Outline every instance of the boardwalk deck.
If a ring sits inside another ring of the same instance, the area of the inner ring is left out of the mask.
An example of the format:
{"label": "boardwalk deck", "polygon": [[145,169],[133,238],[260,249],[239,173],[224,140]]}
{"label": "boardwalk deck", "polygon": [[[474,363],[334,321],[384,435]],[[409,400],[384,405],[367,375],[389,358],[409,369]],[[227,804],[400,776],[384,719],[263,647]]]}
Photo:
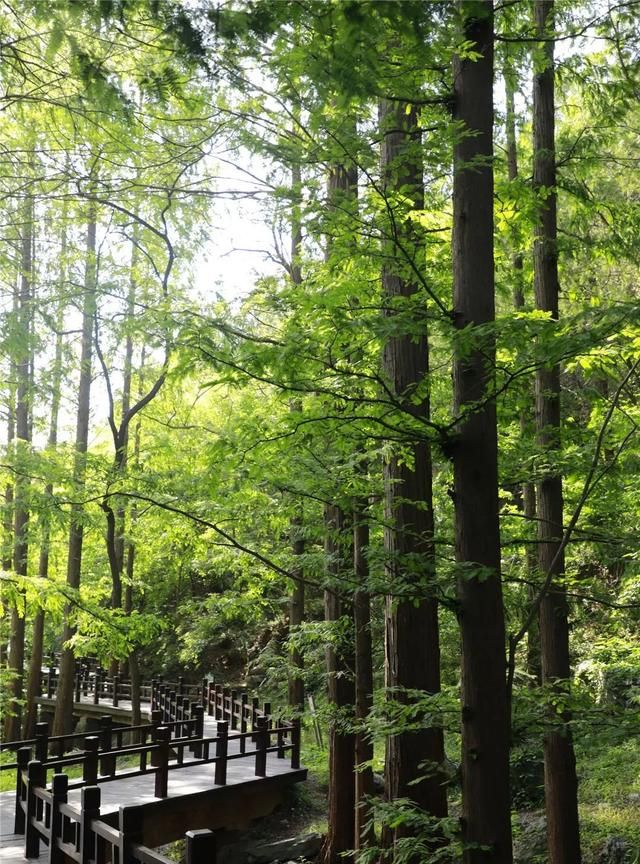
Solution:
{"label": "boardwalk deck", "polygon": [[[215,765],[189,765],[193,758],[186,755],[183,767],[169,771],[167,798],[159,799],[154,796],[154,776],[149,774],[132,778],[117,779],[101,784],[101,820],[116,826],[120,806],[143,805],[143,820],[144,844],[154,846],[167,842],[187,830],[205,828],[245,828],[252,819],[269,813],[281,799],[288,786],[306,779],[306,768],[292,769],[289,759],[278,758],[275,753],[268,753],[266,777],[255,777],[255,756],[241,756],[238,740],[229,732],[227,776],[225,786],[216,786],[214,779]],[[13,835],[14,793],[0,793],[0,859],[3,864],[24,863],[24,836]],[[218,725],[213,717],[204,717],[204,737],[215,737]],[[80,813],[80,788],[69,791],[68,803]],[[103,715],[110,706],[106,699],[94,707]],[[130,704],[123,700],[117,710],[130,716]],[[46,860],[46,849],[42,844],[40,860]],[[89,705],[89,698],[82,698],[83,709]]]}

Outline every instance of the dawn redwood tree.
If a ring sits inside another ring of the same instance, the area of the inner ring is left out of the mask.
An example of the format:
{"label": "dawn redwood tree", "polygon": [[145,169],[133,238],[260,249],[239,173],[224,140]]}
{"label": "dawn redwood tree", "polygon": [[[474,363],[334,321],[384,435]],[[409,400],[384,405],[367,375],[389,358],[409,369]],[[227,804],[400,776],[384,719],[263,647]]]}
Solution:
{"label": "dawn redwood tree", "polygon": [[[433,593],[434,569],[432,471],[430,444],[423,433],[421,439],[401,442],[384,462],[385,516],[384,521],[385,568],[390,591],[386,599],[385,624],[386,683],[390,699],[402,702],[411,701],[404,690],[420,690],[435,695],[440,689],[440,657],[437,601]],[[427,334],[423,325],[417,334],[413,321],[407,323],[408,300],[420,290],[416,280],[407,273],[406,255],[417,254],[420,234],[406,213],[396,212],[387,229],[390,235],[383,243],[382,301],[386,320],[393,325],[384,343],[382,363],[385,384],[399,409],[421,422],[430,419],[429,395],[422,389],[429,371]],[[384,782],[389,800],[407,797],[436,818],[447,814],[446,787],[441,769],[444,759],[443,729],[432,727],[388,736]],[[380,102],[381,168],[389,207],[395,209],[398,196],[409,198],[411,209],[420,210],[423,206],[421,139],[417,107],[398,100],[385,99]],[[393,831],[393,839],[407,832],[401,825]],[[419,599],[401,597],[413,588]]]}
{"label": "dawn redwood tree", "polygon": [[[33,265],[34,198],[32,194],[26,193],[22,207],[20,233],[21,249],[17,317],[19,341],[15,359],[16,382],[15,427],[16,480],[14,485],[13,568],[19,576],[26,577],[28,572],[29,485],[28,472],[24,464],[31,448],[31,390],[33,303]],[[21,721],[21,702],[23,690],[25,637],[25,613],[16,602],[12,605],[9,650],[9,667],[12,674],[8,687],[11,697],[4,720],[4,740],[14,740],[20,737]]]}
{"label": "dawn redwood tree", "polygon": [[[80,587],[84,530],[83,505],[80,499],[84,488],[89,428],[93,354],[93,332],[96,298],[97,261],[96,254],[97,208],[94,200],[88,204],[84,281],[82,299],[82,324],[80,370],[76,424],[75,451],[72,482],[74,500],[72,504],[68,546],[67,575],[67,586],[76,592]],[[57,735],[67,734],[72,732],[75,661],[73,650],[65,644],[73,637],[75,630],[72,620],[72,609],[66,606],[59,678],[56,693],[56,704],[52,734]]]}
{"label": "dawn redwood tree", "polygon": [[[552,323],[559,319],[559,298],[555,145],[554,41],[550,38],[554,23],[554,0],[535,0],[534,9],[537,35],[544,41],[540,50],[542,61],[534,74],[533,105],[534,164],[532,181],[539,200],[534,235],[534,282],[537,309],[549,313]],[[540,622],[542,682],[565,690],[570,678],[568,611],[566,591],[563,584],[565,561],[561,545],[563,534],[563,487],[560,469],[553,467],[537,481],[538,523],[538,564],[540,572],[553,579],[540,604]],[[546,732],[544,740],[544,767],[549,861],[553,864],[579,864],[581,857],[577,793],[577,777],[569,714],[566,710],[559,719],[552,708],[552,727]],[[550,366],[540,365],[536,372],[536,423],[537,441],[542,451],[548,453],[552,464],[561,451],[561,400],[560,363]]]}
{"label": "dawn redwood tree", "polygon": [[[505,116],[506,148],[508,179],[512,183],[518,180],[519,173],[516,124],[515,97],[515,78],[517,73],[507,44],[504,70],[506,111]],[[539,625],[537,615],[529,630],[527,636],[527,668],[532,684],[541,682]],[[515,282],[513,294],[513,300],[515,311],[521,311],[525,306],[524,279],[524,258],[522,249],[516,247],[512,256],[512,266]],[[522,512],[529,525],[533,524],[536,517],[536,505],[535,484],[529,479],[522,484]],[[537,567],[537,554],[533,545],[528,545],[526,552],[527,575],[533,580]],[[520,428],[523,438],[527,435],[530,425],[531,405],[527,405],[522,411],[520,417]],[[535,588],[530,584],[528,591],[531,601],[535,594]],[[531,402],[535,398],[531,389]]]}
{"label": "dawn redwood tree", "polygon": [[[328,827],[322,854],[323,864],[339,864],[342,855],[355,847],[355,738],[353,732],[344,728],[344,717],[335,716],[329,722],[329,766]],[[324,591],[325,620],[336,622],[347,616],[353,618],[352,604],[344,602],[341,592],[340,577],[347,559],[344,548],[344,538],[347,527],[345,513],[338,504],[328,502],[325,506],[325,550],[330,584]],[[355,695],[353,675],[354,659],[349,653],[343,638],[338,647],[328,646],[326,651],[328,698],[331,709],[336,713],[353,710]],[[357,194],[357,172],[354,166],[335,165],[330,172],[327,193],[330,206],[341,200],[345,202]],[[330,257],[330,242],[326,255]]]}
{"label": "dawn redwood tree", "polygon": [[[67,208],[65,200],[63,206],[60,251],[61,268],[55,325],[55,343],[50,392],[51,402],[47,448],[50,453],[56,450],[58,439],[58,422],[62,393],[64,316],[66,305],[64,294],[66,287],[67,231]],[[27,712],[23,732],[26,739],[35,735],[35,725],[37,721],[37,705],[35,700],[41,693],[41,671],[43,659],[43,648],[45,617],[45,609],[37,609],[34,615],[32,629],[32,639],[27,694]],[[51,539],[50,513],[45,509],[40,516],[41,525],[38,576],[43,579],[49,578],[49,563]],[[54,486],[50,480],[45,487],[44,494],[46,503],[53,500]]]}
{"label": "dawn redwood tree", "polygon": [[509,706],[506,683],[505,626],[501,585],[496,406],[492,395],[495,359],[495,339],[489,328],[495,317],[493,238],[493,3],[476,1],[460,3],[462,41],[473,46],[479,57],[457,56],[454,61],[454,117],[458,127],[454,151],[453,248],[454,325],[458,331],[454,365],[454,409],[459,418],[453,443],[456,559],[458,563],[458,611],[462,642],[461,674],[462,728],[462,831],[465,864],[512,864],[509,775]]}
{"label": "dawn redwood tree", "polygon": [[[305,549],[305,542],[302,533],[302,502],[297,502],[295,506],[297,511],[290,521],[291,545],[295,563],[292,568],[294,578],[289,601],[289,630],[294,633],[304,621],[305,589],[302,559]],[[291,218],[291,257],[289,275],[294,285],[302,285],[302,274],[300,260],[302,245],[302,226],[299,199],[302,180],[300,164],[294,160],[291,170],[292,199]],[[291,653],[291,663],[293,667],[288,676],[288,704],[299,711],[304,710],[304,681],[301,674],[296,674],[298,670],[302,671],[304,667],[303,654],[296,646]],[[291,411],[300,411],[300,402],[294,400],[291,404]]]}

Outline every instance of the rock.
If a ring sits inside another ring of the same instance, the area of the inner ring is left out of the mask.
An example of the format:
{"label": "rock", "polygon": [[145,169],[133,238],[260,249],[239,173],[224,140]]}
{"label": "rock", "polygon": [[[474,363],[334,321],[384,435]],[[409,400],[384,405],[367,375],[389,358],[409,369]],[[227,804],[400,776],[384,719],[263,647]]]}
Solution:
{"label": "rock", "polygon": [[612,836],[608,838],[599,853],[597,860],[598,864],[624,864],[625,859],[628,848],[627,842],[621,837]]}
{"label": "rock", "polygon": [[532,864],[536,859],[545,854],[547,846],[546,827],[546,818],[544,814],[528,812],[519,813],[520,831],[514,839],[514,864]]}
{"label": "rock", "polygon": [[247,864],[270,864],[270,862],[279,861],[285,862],[302,858],[307,859],[313,859],[319,854],[322,843],[322,835],[315,833],[269,843],[252,846],[247,851]]}

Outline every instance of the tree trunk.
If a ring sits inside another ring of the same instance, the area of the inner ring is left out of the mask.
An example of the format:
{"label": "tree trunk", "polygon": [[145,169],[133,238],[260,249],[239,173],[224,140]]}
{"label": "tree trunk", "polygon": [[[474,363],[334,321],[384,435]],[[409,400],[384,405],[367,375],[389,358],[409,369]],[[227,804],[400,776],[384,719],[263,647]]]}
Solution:
{"label": "tree trunk", "polygon": [[[350,714],[355,700],[353,673],[354,661],[349,650],[343,643],[337,648],[330,646],[326,649],[326,659],[328,686],[328,698],[330,709],[341,715],[331,719],[329,725],[329,765],[328,828],[322,855],[323,864],[340,864],[344,861],[341,854],[355,848],[355,781],[354,777],[355,759],[355,742],[353,733],[342,728],[346,718],[345,713]],[[325,621],[337,621],[352,614],[351,607],[340,600],[340,575],[343,569],[345,556],[342,546],[344,539],[345,525],[344,512],[337,506],[328,504],[325,508],[325,523],[326,533],[325,548],[331,587],[325,590]]]}
{"label": "tree trunk", "polygon": [[[519,172],[518,166],[515,110],[515,90],[514,77],[515,73],[508,53],[505,62],[506,122],[507,161],[509,181],[518,180]],[[541,682],[539,621],[537,617],[530,627],[527,636],[527,668],[532,686]],[[525,303],[523,265],[523,253],[517,248],[512,257],[512,265],[515,282],[513,300],[516,311],[524,309]],[[522,507],[527,526],[534,526],[536,517],[535,483],[527,481],[522,485]],[[532,544],[528,544],[526,552],[526,571],[530,582],[534,582],[538,567],[536,550]],[[529,406],[521,411],[520,420],[521,437],[526,440],[531,430],[530,425],[531,410]],[[533,599],[537,590],[532,583],[528,588],[529,599]],[[532,392],[531,399],[535,398]]]}
{"label": "tree trunk", "polygon": [[[89,209],[87,230],[80,371],[73,480],[74,493],[76,500],[71,509],[71,520],[68,545],[67,586],[75,592],[80,588],[83,539],[83,506],[80,500],[84,489],[89,428],[93,349],[93,329],[96,300],[96,208],[92,202]],[[64,644],[74,636],[75,630],[72,620],[72,608],[68,605],[65,610],[65,623],[63,631],[59,679],[56,694],[56,706],[53,727],[53,735],[69,734],[72,730],[75,662],[73,651]]]}
{"label": "tree trunk", "polygon": [[[31,446],[31,374],[33,299],[33,245],[34,203],[31,195],[26,195],[24,203],[21,230],[21,264],[17,316],[17,322],[21,340],[16,359],[15,450],[17,471],[14,492],[14,543],[13,568],[19,576],[27,576],[28,571],[29,483],[29,471],[25,464]],[[5,740],[14,740],[20,738],[24,670],[25,610],[20,602],[12,605],[9,651],[9,667],[12,676],[8,684],[9,698],[4,723]]]}
{"label": "tree trunk", "polygon": [[[559,282],[558,277],[554,107],[554,42],[544,42],[544,68],[535,74],[533,95],[534,169],[534,189],[540,195],[534,241],[534,279],[537,308],[550,313],[552,321],[558,321]],[[570,676],[568,609],[564,583],[564,555],[557,555],[563,532],[563,492],[561,475],[553,468],[538,483],[538,563],[541,574],[553,573],[553,581],[540,607],[541,658],[543,683],[557,686],[560,691],[567,689]],[[581,860],[577,796],[577,778],[568,711],[559,718],[550,708],[554,724],[561,720],[561,728],[546,733],[544,745],[545,790],[549,862],[553,864],[578,864]],[[540,366],[536,374],[536,416],[537,440],[543,451],[550,453],[551,461],[561,448],[560,365],[550,367]],[[534,11],[537,35],[547,38],[554,28],[554,0],[535,0]]]}
{"label": "tree trunk", "polygon": [[[440,690],[440,661],[437,599],[433,596],[435,572],[430,444],[425,440],[408,440],[403,448],[397,448],[384,463],[385,503],[385,566],[390,592],[386,600],[385,625],[386,683],[391,700],[411,702],[404,690],[419,690],[433,695]],[[414,322],[410,331],[402,332],[402,317],[397,324],[398,315],[406,315],[406,300],[419,291],[419,285],[405,277],[406,263],[398,251],[398,243],[419,255],[420,236],[404,214],[396,214],[394,220],[399,236],[385,244],[382,281],[385,316],[390,321],[396,318],[392,334],[385,342],[383,353],[383,373],[388,388],[400,410],[421,420],[428,420],[430,409],[428,395],[416,400],[416,389],[423,385],[428,375],[428,346],[426,332],[416,336]],[[442,728],[432,727],[390,736],[387,743],[385,787],[388,800],[405,797],[436,818],[447,814],[446,788],[443,783],[444,742]],[[380,103],[380,123],[383,136],[381,163],[386,192],[410,196],[412,209],[423,208],[422,164],[417,109],[412,105],[385,99]],[[393,841],[409,832],[401,825],[393,830]],[[393,596],[412,592],[411,599]]]}
{"label": "tree trunk", "polygon": [[473,326],[489,323],[495,319],[493,242],[493,4],[489,2],[462,3],[463,37],[481,55],[476,59],[454,58],[455,118],[462,128],[454,149],[453,239],[454,324],[474,345],[456,350],[454,361],[454,409],[460,418],[453,443],[456,553],[459,568],[458,593],[462,648],[462,829],[465,864],[512,864],[509,775],[509,708],[506,684],[505,628],[500,571],[500,551],[496,404],[492,395],[495,361],[494,337],[474,334]]}
{"label": "tree trunk", "polygon": [[[66,287],[67,230],[66,220],[67,211],[66,205],[63,209],[63,226],[60,253],[61,266],[60,289],[56,319],[55,348],[51,386],[51,408],[47,448],[50,454],[57,448],[58,423],[61,395],[64,314],[66,306],[63,293]],[[37,706],[35,700],[41,693],[41,672],[43,657],[43,647],[45,616],[44,610],[39,609],[34,617],[32,633],[32,641],[27,694],[27,714],[23,731],[24,738],[34,737],[37,718]],[[50,521],[49,514],[45,511],[42,520],[38,576],[47,580],[49,573]],[[53,483],[47,483],[44,494],[47,507],[53,500]]]}
{"label": "tree trunk", "polygon": [[[296,285],[302,285],[302,275],[300,263],[302,240],[302,230],[299,201],[301,182],[301,165],[293,163],[291,171],[292,190],[293,200],[291,214],[291,260],[290,279]],[[294,632],[303,623],[305,600],[304,570],[301,563],[296,563],[293,567],[294,581],[289,603],[289,633]],[[294,671],[304,669],[304,659],[302,653],[297,647],[291,651],[291,662],[293,669],[288,676],[288,704],[297,711],[304,711],[304,682],[302,676]],[[302,523],[302,505],[298,504],[296,515],[290,520],[291,540],[293,555],[297,561],[301,562],[305,549],[304,539],[300,534]],[[300,402],[296,401],[291,404],[291,411],[299,411],[301,407]]]}
{"label": "tree trunk", "polygon": [[[358,728],[355,738],[355,760],[356,764],[355,787],[355,850],[363,849],[375,843],[375,830],[366,827],[371,818],[370,797],[374,794],[372,761],[373,757],[373,742],[367,734],[365,726],[373,701],[373,673],[370,598],[368,591],[369,571],[368,555],[370,538],[367,503],[361,500],[356,502],[354,509],[353,545],[354,551],[354,570],[358,587],[354,596],[355,662],[355,711]],[[367,767],[361,767],[367,762]]]}

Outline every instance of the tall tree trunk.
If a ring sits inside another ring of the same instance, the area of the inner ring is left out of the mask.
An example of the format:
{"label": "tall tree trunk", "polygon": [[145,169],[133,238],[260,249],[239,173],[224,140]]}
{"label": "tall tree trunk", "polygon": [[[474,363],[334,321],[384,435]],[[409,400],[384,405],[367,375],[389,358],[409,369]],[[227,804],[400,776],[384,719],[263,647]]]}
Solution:
{"label": "tall tree trunk", "polygon": [[[86,255],[82,313],[83,317],[80,370],[73,479],[75,501],[72,506],[68,548],[67,586],[75,592],[80,588],[83,538],[83,506],[80,500],[84,489],[89,428],[93,351],[93,329],[96,299],[96,227],[97,217],[95,204],[91,203],[89,207],[86,241]],[[71,620],[72,610],[68,605],[65,610],[65,619],[60,666],[60,674],[56,694],[56,706],[53,727],[54,736],[72,732],[75,660],[72,649],[64,645],[74,636],[75,628]]]}
{"label": "tall tree trunk", "polygon": [[[513,182],[518,179],[519,174],[517,148],[515,101],[515,84],[514,77],[516,73],[511,59],[507,53],[505,63],[506,121],[507,163],[509,180]],[[527,669],[532,684],[540,683],[541,679],[539,622],[537,618],[529,629],[527,636]],[[512,255],[512,264],[515,281],[513,300],[516,311],[524,309],[525,303],[523,265],[523,252],[517,248]],[[534,526],[536,517],[536,505],[535,486],[533,482],[527,481],[522,484],[522,501],[523,513],[528,527]],[[526,552],[526,570],[530,583],[534,582],[538,566],[536,549],[532,544],[528,544]],[[529,405],[520,414],[520,428],[522,438],[526,440],[530,431],[530,423],[531,411]],[[535,586],[531,583],[528,587],[529,600],[535,596]],[[531,399],[535,398],[532,392]]]}
{"label": "tall tree trunk", "polygon": [[[60,290],[56,320],[55,351],[53,365],[51,387],[51,410],[47,448],[50,453],[56,452],[58,432],[58,421],[61,398],[64,314],[67,303],[62,299],[66,283],[67,234],[66,206],[63,211],[63,229],[60,252],[61,266]],[[37,706],[35,700],[41,693],[41,672],[43,657],[43,645],[45,616],[44,609],[39,609],[34,617],[32,635],[32,642],[27,695],[27,713],[23,733],[25,738],[34,737],[37,718]],[[50,517],[46,510],[42,518],[38,576],[47,580],[49,571],[50,533]],[[53,499],[53,483],[49,482],[45,488],[46,508]]]}
{"label": "tall tree trunk", "polygon": [[[437,601],[434,596],[435,563],[433,541],[432,472],[430,444],[424,439],[409,441],[386,460],[384,466],[385,502],[385,568],[391,589],[386,601],[385,625],[386,683],[391,700],[411,702],[404,690],[420,690],[432,695],[440,691],[440,657]],[[419,234],[403,214],[397,214],[394,221],[402,235],[385,244],[382,283],[386,318],[391,321],[396,318],[391,336],[387,337],[383,352],[383,371],[387,387],[403,411],[422,420],[428,419],[430,410],[428,395],[416,400],[416,392],[428,375],[428,346],[426,332],[417,336],[413,327],[402,332],[402,317],[407,315],[407,302],[419,289],[419,285],[405,277],[406,263],[398,251],[398,241],[418,254],[420,242]],[[385,783],[387,797],[391,800],[405,796],[434,817],[444,817],[447,812],[446,788],[443,783],[444,742],[442,728],[431,727],[389,736],[387,744]],[[385,99],[380,103],[380,120],[382,135],[381,165],[387,193],[400,193],[411,198],[411,209],[423,208],[423,183],[417,108],[403,102]],[[408,833],[401,825],[393,831],[393,841]],[[411,590],[416,595],[410,599],[394,596],[394,590],[401,594]]]}
{"label": "tall tree trunk", "polygon": [[[535,74],[533,95],[534,187],[539,196],[538,211],[534,241],[534,279],[537,308],[550,313],[552,321],[558,321],[559,282],[558,274],[554,107],[554,42],[549,38],[554,26],[554,0],[536,0],[534,10],[537,35],[550,40],[543,43],[544,67]],[[562,477],[553,467],[538,483],[538,563],[541,574],[553,574],[553,581],[540,607],[541,658],[543,683],[556,686],[562,691],[567,688],[571,672],[569,650],[568,607],[564,583],[564,554],[557,555],[563,532],[563,500]],[[553,864],[577,864],[581,861],[577,796],[577,779],[569,712],[561,716],[562,727],[545,735],[544,748],[545,788],[549,861]],[[554,459],[561,447],[560,365],[556,364],[549,368],[541,365],[536,372],[536,423],[538,444]],[[559,718],[552,712],[556,724]]]}
{"label": "tall tree trunk", "polygon": [[[127,330],[124,361],[120,427],[116,428],[114,423],[112,427],[115,449],[113,466],[115,475],[123,475],[126,471],[128,460],[129,427],[128,414],[131,404],[132,369],[133,353],[133,338],[131,332],[131,326],[134,318],[137,288],[137,270],[139,254],[137,239],[138,239],[137,222],[134,226],[131,250],[130,274],[126,316]],[[112,579],[111,609],[121,609],[123,604],[122,582],[125,560],[126,511],[124,499],[118,496],[113,507],[105,502],[104,508],[107,521],[106,544]],[[118,673],[119,663],[114,657],[110,665],[110,673],[114,675]]]}
{"label": "tall tree trunk", "polygon": [[[355,848],[355,742],[353,732],[344,730],[345,712],[350,713],[355,700],[353,673],[354,660],[348,647],[343,644],[336,648],[329,646],[326,650],[329,707],[341,716],[329,720],[329,768],[328,823],[327,834],[323,851],[323,864],[341,864],[342,854]],[[326,534],[325,547],[331,586],[325,590],[325,621],[337,621],[352,614],[351,606],[340,599],[340,577],[346,557],[344,553],[345,515],[339,506],[325,505],[325,526]]]}
{"label": "tall tree trunk", "polygon": [[[465,350],[457,349],[454,361],[454,402],[459,421],[453,446],[456,537],[456,558],[459,563],[458,596],[462,646],[462,829],[465,864],[512,864],[509,775],[509,708],[506,684],[505,628],[500,569],[500,551],[496,405],[492,395],[495,360],[494,337],[474,334],[474,326],[492,322],[495,317],[493,245],[493,3],[480,0],[460,4],[463,23],[462,37],[480,56],[475,60],[457,57],[454,62],[455,118],[461,127],[454,151],[453,244],[454,324],[460,330],[466,328]],[[468,339],[475,341],[469,350]]]}
{"label": "tall tree trunk", "polygon": [[[14,493],[14,547],[13,564],[15,572],[22,577],[28,574],[29,480],[29,471],[26,465],[31,445],[31,374],[33,298],[33,249],[34,205],[33,197],[27,193],[24,201],[21,230],[21,267],[17,322],[21,340],[16,358],[15,450],[17,470]],[[24,671],[25,611],[19,599],[12,607],[9,652],[9,667],[12,676],[8,685],[9,696],[8,708],[4,721],[5,740],[14,740],[20,737]]]}
{"label": "tall tree trunk", "polygon": [[355,760],[356,764],[355,787],[355,850],[364,849],[375,841],[373,826],[366,828],[371,818],[371,808],[369,801],[374,792],[372,762],[373,756],[373,742],[367,734],[365,726],[373,701],[373,674],[370,596],[368,592],[369,572],[368,556],[370,536],[367,500],[356,500],[354,508],[353,543],[354,553],[354,571],[358,587],[354,595],[355,663],[355,711],[358,728],[355,738]]}
{"label": "tall tree trunk", "polygon": [[[301,165],[293,163],[291,171],[292,190],[293,198],[291,216],[291,260],[290,279],[296,285],[302,285],[302,275],[300,261],[302,242],[302,228],[299,201],[301,182]],[[289,603],[289,632],[294,633],[304,621],[305,592],[304,575],[302,564],[296,562],[293,567],[294,580]],[[304,659],[302,653],[297,647],[291,651],[291,662],[293,669],[288,674],[288,705],[298,711],[304,711],[304,682],[302,676],[296,672],[304,670]],[[292,551],[296,561],[301,563],[305,548],[305,543],[301,533],[303,521],[302,514],[302,505],[298,503],[297,512],[290,522]],[[300,411],[301,405],[299,401],[294,401],[291,406],[291,411]]]}
{"label": "tall tree trunk", "polygon": [[[13,531],[14,519],[14,483],[9,479],[4,491],[3,516],[2,561],[3,570],[10,572],[13,568],[13,555],[14,535]],[[7,453],[9,454],[13,451],[15,443],[15,389],[16,367],[15,360],[12,356],[9,363],[9,380],[7,406]],[[13,317],[17,318],[19,297],[19,276],[15,283],[13,293]],[[3,670],[8,666],[7,646],[3,639],[0,645],[0,656]],[[3,622],[7,616],[7,610],[3,609],[2,616]]]}
{"label": "tall tree trunk", "polygon": [[[345,712],[349,714],[353,709],[355,694],[353,675],[354,665],[352,650],[343,645],[338,651],[329,646],[326,652],[329,708],[342,714],[342,723],[334,719],[329,722],[329,764],[328,829],[322,856],[323,864],[340,864],[342,853],[355,849],[355,733],[342,728]],[[339,580],[346,558],[344,550],[345,515],[341,507],[328,503],[325,507],[325,547],[330,588],[325,590],[325,620],[334,621],[353,616],[353,608],[341,601]],[[331,170],[328,181],[327,194],[330,211],[336,216],[338,204],[345,209],[357,201],[357,171],[354,165],[336,165]],[[330,265],[332,242],[329,238],[327,245],[327,259]]]}

